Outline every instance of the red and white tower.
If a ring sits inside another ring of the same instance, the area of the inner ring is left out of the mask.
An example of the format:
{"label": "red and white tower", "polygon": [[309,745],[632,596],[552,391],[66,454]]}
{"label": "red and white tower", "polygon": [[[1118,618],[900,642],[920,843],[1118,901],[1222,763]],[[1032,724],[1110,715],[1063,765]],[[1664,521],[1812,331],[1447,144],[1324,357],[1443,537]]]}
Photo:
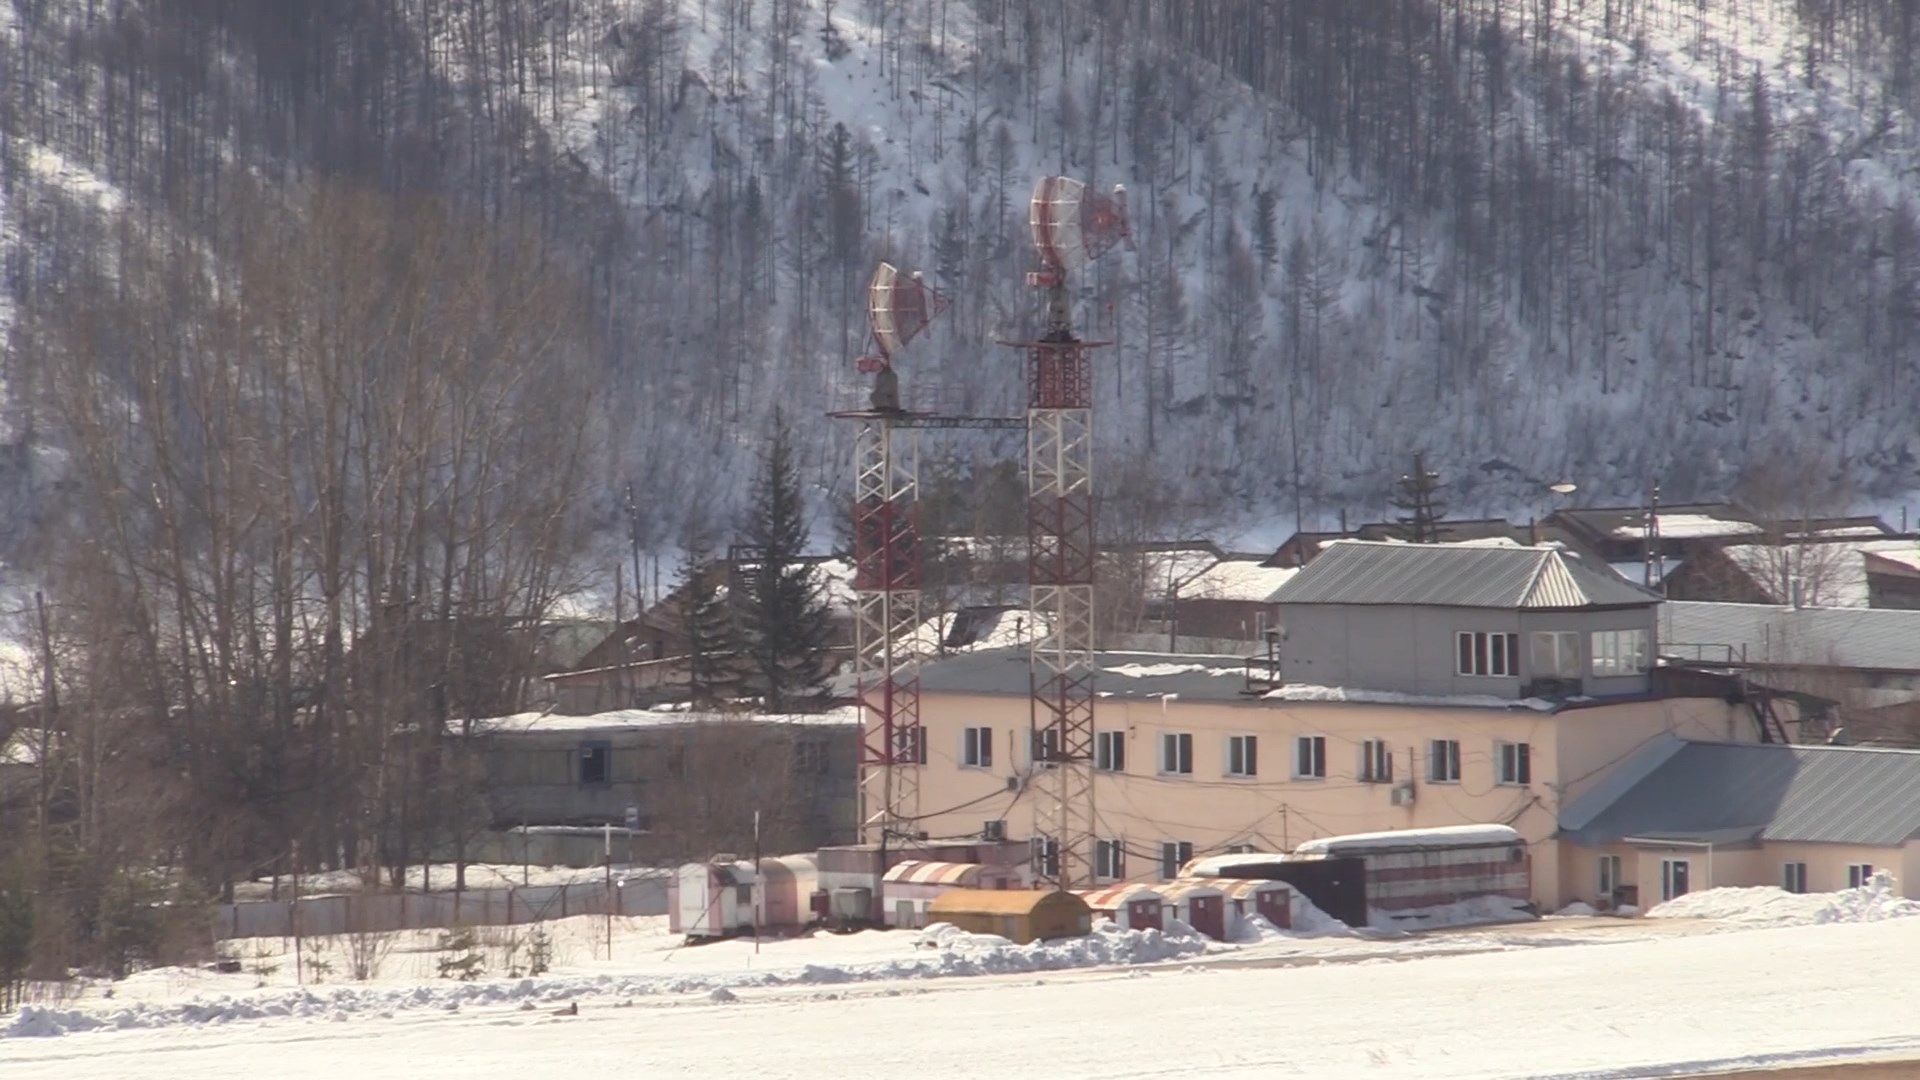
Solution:
{"label": "red and white tower", "polygon": [[1027,276],[1029,284],[1045,290],[1045,325],[1037,341],[1007,343],[1026,351],[1028,398],[1028,546],[1030,654],[1034,757],[1036,761],[1036,873],[1063,889],[1091,885],[1094,874],[1094,740],[1096,509],[1094,494],[1092,349],[1108,343],[1079,340],[1073,328],[1069,275],[1123,240],[1131,243],[1124,188],[1117,185],[1110,197],[1089,193],[1080,181],[1050,175],[1037,181],[1030,205],[1030,225],[1041,268]]}

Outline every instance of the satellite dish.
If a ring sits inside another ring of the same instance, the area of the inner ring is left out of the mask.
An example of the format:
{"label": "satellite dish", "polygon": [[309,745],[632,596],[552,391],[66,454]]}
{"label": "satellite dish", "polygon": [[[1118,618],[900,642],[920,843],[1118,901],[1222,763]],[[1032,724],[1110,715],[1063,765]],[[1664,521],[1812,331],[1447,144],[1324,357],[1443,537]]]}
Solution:
{"label": "satellite dish", "polygon": [[893,357],[899,353],[949,305],[947,299],[928,286],[918,272],[905,276],[893,265],[883,262],[877,266],[868,288],[868,311],[871,330],[879,356],[862,359],[860,366],[863,371],[879,370],[889,366]]}
{"label": "satellite dish", "polygon": [[1084,183],[1067,177],[1045,176],[1037,180],[1030,204],[1030,225],[1033,242],[1048,273],[1058,275],[1078,270],[1122,241],[1132,243],[1124,185],[1116,185],[1111,195],[1089,194]]}
{"label": "satellite dish", "polygon": [[1568,481],[1563,481],[1549,485],[1548,490],[1556,494],[1563,495],[1571,494],[1578,490],[1577,485]]}

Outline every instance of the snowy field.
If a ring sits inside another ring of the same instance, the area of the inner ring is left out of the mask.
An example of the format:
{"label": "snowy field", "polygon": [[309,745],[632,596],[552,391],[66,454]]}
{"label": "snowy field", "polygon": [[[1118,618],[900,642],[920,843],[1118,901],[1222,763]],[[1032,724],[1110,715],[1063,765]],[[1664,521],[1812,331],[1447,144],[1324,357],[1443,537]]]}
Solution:
{"label": "snowy field", "polygon": [[[1655,908],[1643,919],[1572,917],[1408,935],[1319,924],[1312,935],[1284,934],[1254,922],[1233,945],[1206,941],[1176,926],[1167,934],[1103,929],[1087,940],[1021,947],[949,928],[682,946],[658,918],[614,919],[610,959],[604,918],[587,916],[550,923],[552,971],[505,978],[527,959],[526,927],[478,931],[484,973],[471,983],[435,977],[438,932],[393,934],[373,980],[348,980],[349,939],[312,939],[302,949],[308,985],[294,986],[293,962],[279,938],[235,943],[240,974],[169,968],[88,987],[0,1019],[0,1077],[203,1077],[272,1065],[279,1077],[388,1075],[467,1077],[510,1060],[515,1077],[565,1076],[595,1069],[654,1076],[710,1069],[769,1077],[841,1076],[855,1047],[867,1072],[964,1077],[1288,1076],[1466,1078],[1674,1076],[1733,1066],[1920,1057],[1920,988],[1908,961],[1920,944],[1920,904],[1897,898],[1884,879],[1865,889],[1800,898],[1774,889],[1715,889]],[[315,957],[334,967],[313,985]]]}

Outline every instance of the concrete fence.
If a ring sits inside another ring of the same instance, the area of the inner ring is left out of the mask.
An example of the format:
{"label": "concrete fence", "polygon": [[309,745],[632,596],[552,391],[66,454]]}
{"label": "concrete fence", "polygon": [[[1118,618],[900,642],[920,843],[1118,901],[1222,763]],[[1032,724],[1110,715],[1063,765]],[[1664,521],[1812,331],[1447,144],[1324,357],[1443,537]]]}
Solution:
{"label": "concrete fence", "polygon": [[242,902],[217,906],[212,929],[215,940],[256,937],[288,937],[470,926],[487,926],[520,924],[584,915],[653,916],[667,913],[667,879],[664,874],[625,878],[609,886],[602,881],[564,885],[432,892],[412,891],[351,893],[305,897],[294,900]]}

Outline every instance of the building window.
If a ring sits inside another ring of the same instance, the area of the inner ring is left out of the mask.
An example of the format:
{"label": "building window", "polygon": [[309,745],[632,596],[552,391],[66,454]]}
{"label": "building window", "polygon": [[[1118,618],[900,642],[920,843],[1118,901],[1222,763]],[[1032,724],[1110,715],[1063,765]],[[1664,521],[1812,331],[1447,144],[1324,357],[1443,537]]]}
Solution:
{"label": "building window", "polygon": [[1462,631],[1457,634],[1457,674],[1467,676],[1512,677],[1519,675],[1519,634],[1511,633]]}
{"label": "building window", "polygon": [[686,771],[686,756],[685,747],[677,745],[669,748],[666,757],[666,770],[669,777],[675,779],[684,778]]}
{"label": "building window", "polygon": [[1872,864],[1850,864],[1847,869],[1849,888],[1864,888],[1869,885],[1876,871]]}
{"label": "building window", "polygon": [[927,761],[926,730],[923,726],[896,728],[893,734],[894,750],[894,763],[908,765],[925,765]]}
{"label": "building window", "polygon": [[1682,858],[1662,861],[1662,901],[1669,901],[1687,894],[1690,887],[1690,863]]}
{"label": "building window", "polygon": [[1191,842],[1181,841],[1166,841],[1161,844],[1161,879],[1170,880],[1177,878],[1182,868],[1193,858],[1193,846]]}
{"label": "building window", "polygon": [[1621,858],[1617,855],[1603,855],[1598,857],[1598,896],[1603,899],[1611,900],[1621,885]]}
{"label": "building window", "polygon": [[1298,779],[1319,779],[1326,777],[1326,763],[1325,759],[1326,741],[1325,736],[1298,736],[1296,740],[1296,751],[1294,777]]}
{"label": "building window", "polygon": [[1501,742],[1497,745],[1498,767],[1498,780],[1499,784],[1524,786],[1531,784],[1530,744]]}
{"label": "building window", "polygon": [[1096,759],[1095,765],[1098,770],[1118,773],[1126,770],[1126,750],[1125,731],[1103,731],[1096,733],[1095,752]]}
{"label": "building window", "polygon": [[992,754],[992,728],[985,726],[963,728],[962,766],[979,768],[991,768],[993,763]]}
{"label": "building window", "polygon": [[1459,783],[1461,776],[1461,766],[1460,747],[1458,740],[1432,740],[1430,744],[1429,767],[1429,781],[1436,783]]}
{"label": "building window", "polygon": [[579,773],[579,784],[584,785],[604,785],[610,782],[610,744],[602,742],[581,744],[579,755],[580,764]]}
{"label": "building window", "polygon": [[1053,763],[1059,760],[1060,731],[1055,726],[1032,730],[1030,744],[1030,760],[1035,763]]}
{"label": "building window", "polygon": [[808,739],[797,741],[794,745],[793,767],[796,774],[807,776],[825,776],[829,770],[829,757],[827,744],[816,740]]}
{"label": "building window", "polygon": [[1362,743],[1360,778],[1363,782],[1374,783],[1390,783],[1393,779],[1393,757],[1388,743],[1383,739],[1368,739]]}
{"label": "building window", "polygon": [[1192,735],[1187,733],[1163,733],[1161,741],[1161,755],[1160,770],[1162,774],[1181,775],[1189,775],[1193,772],[1192,757]]}
{"label": "building window", "polygon": [[1255,848],[1253,844],[1249,843],[1238,843],[1228,845],[1227,850],[1227,854],[1246,854],[1255,852]]}
{"label": "building window", "polygon": [[1253,777],[1257,775],[1257,737],[1249,735],[1243,736],[1229,736],[1227,746],[1227,761],[1226,774],[1230,776],[1243,777]]}
{"label": "building window", "polygon": [[1095,853],[1095,878],[1108,881],[1116,881],[1126,877],[1124,843],[1119,839],[1096,840]]}
{"label": "building window", "polygon": [[1582,659],[1580,655],[1580,634],[1572,631],[1537,631],[1532,634],[1531,676],[1535,677],[1578,678],[1582,675]]}
{"label": "building window", "polygon": [[1030,840],[1030,860],[1041,878],[1058,879],[1060,869],[1058,841],[1052,837],[1039,836]]}
{"label": "building window", "polygon": [[1788,862],[1783,865],[1782,888],[1789,893],[1802,894],[1807,893],[1807,865],[1803,862]]}
{"label": "building window", "polygon": [[1595,677],[1616,677],[1643,674],[1648,670],[1648,632],[1643,629],[1612,631],[1596,631],[1591,636],[1592,671]]}

